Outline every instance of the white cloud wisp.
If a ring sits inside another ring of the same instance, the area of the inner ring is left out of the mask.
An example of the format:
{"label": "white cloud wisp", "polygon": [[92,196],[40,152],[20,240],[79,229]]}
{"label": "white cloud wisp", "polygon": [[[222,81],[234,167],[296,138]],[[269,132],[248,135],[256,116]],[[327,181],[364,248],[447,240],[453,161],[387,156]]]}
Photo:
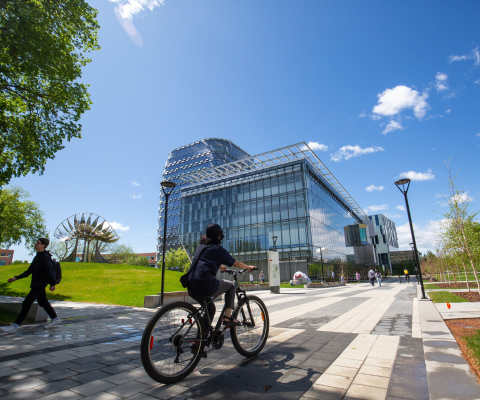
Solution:
{"label": "white cloud wisp", "polygon": [[382,186],[376,186],[372,184],[373,185],[369,185],[366,189],[366,191],[371,192],[376,190],[380,191],[384,190],[384,187]]}
{"label": "white cloud wisp", "polygon": [[308,142],[308,145],[312,150],[327,151],[329,147],[327,145],[321,144],[317,142]]}
{"label": "white cloud wisp", "polygon": [[132,197],[134,199],[138,199],[142,198],[142,193],[138,194],[140,195],[130,195],[130,197]]}
{"label": "white cloud wisp", "polygon": [[385,150],[381,147],[372,147],[362,148],[357,145],[354,146],[348,145],[342,147],[336,152],[331,154],[331,161],[340,162],[343,160],[347,160],[353,157],[356,157],[362,155]]}
{"label": "white cloud wisp", "polygon": [[412,109],[416,118],[420,119],[424,117],[429,106],[425,99],[429,98],[427,93],[420,94],[418,91],[403,85],[399,85],[391,89],[387,89],[378,95],[378,104],[373,107],[373,113],[379,116],[391,116],[396,115],[407,109]]}
{"label": "white cloud wisp", "polygon": [[132,182],[132,184],[136,186],[140,186],[140,184],[136,182]]}
{"label": "white cloud wisp", "polygon": [[449,88],[447,82],[448,77],[447,76],[446,74],[439,72],[438,72],[436,76],[436,80],[435,84],[437,91],[438,92],[446,90],[450,89]]}
{"label": "white cloud wisp", "polygon": [[[426,253],[429,250],[435,251],[438,235],[441,231],[441,220],[437,221],[429,220],[421,229],[417,224],[413,223],[417,247],[422,253]],[[396,227],[399,245],[399,249],[411,249],[409,245],[412,241],[409,223],[408,222],[404,224]]]}
{"label": "white cloud wisp", "polygon": [[435,179],[435,175],[432,172],[430,168],[426,173],[411,171],[406,172],[402,172],[399,176],[401,178],[407,178],[412,180],[413,181],[424,181],[431,180]]}
{"label": "white cloud wisp", "polygon": [[405,207],[401,205],[397,205],[396,208],[397,209],[401,211],[406,211]]}
{"label": "white cloud wisp", "polygon": [[119,6],[115,9],[118,10],[120,16],[124,19],[131,21],[133,16],[141,12],[146,9],[153,11],[154,8],[159,6],[164,5],[164,0],[109,0],[109,1],[117,4]]}
{"label": "white cloud wisp", "polygon": [[120,223],[118,223],[115,221],[111,222],[108,223],[116,230],[124,231],[128,231],[130,229],[129,226],[124,226]]}
{"label": "white cloud wisp", "polygon": [[394,120],[390,120],[385,129],[382,133],[386,135],[388,133],[397,130],[403,130],[404,128],[400,123]]}
{"label": "white cloud wisp", "polygon": [[474,65],[476,66],[480,66],[480,55],[479,46],[478,46],[469,53],[465,55],[457,56],[453,56],[453,55],[449,57],[449,62],[451,63],[457,61],[462,61],[472,59],[474,60]]}
{"label": "white cloud wisp", "polygon": [[380,211],[389,209],[388,205],[384,204],[385,205],[372,205],[365,208],[364,209],[366,212],[371,211],[375,212],[376,211]]}

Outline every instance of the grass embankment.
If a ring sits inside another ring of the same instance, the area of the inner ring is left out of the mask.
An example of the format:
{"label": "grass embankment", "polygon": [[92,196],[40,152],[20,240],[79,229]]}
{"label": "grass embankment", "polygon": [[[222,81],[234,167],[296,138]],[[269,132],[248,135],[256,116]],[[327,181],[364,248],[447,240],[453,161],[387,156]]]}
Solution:
{"label": "grass embankment", "polygon": [[480,319],[459,319],[457,320],[447,320],[445,321],[458,343],[465,357],[480,381]]}
{"label": "grass embankment", "polygon": [[[86,263],[67,263],[62,264],[62,281],[56,288],[55,292],[50,292],[47,286],[47,299],[57,300],[96,303],[143,307],[144,296],[157,294],[161,289],[161,269],[138,266],[114,264]],[[30,277],[11,283],[7,283],[8,278],[18,275],[28,268],[28,264],[19,264],[0,267],[0,295],[20,297],[25,297],[30,289]],[[182,272],[166,270],[165,275],[165,291],[185,291],[179,281]]]}
{"label": "grass embankment", "polygon": [[434,303],[445,303],[468,302],[468,300],[449,292],[429,292],[428,295]]}

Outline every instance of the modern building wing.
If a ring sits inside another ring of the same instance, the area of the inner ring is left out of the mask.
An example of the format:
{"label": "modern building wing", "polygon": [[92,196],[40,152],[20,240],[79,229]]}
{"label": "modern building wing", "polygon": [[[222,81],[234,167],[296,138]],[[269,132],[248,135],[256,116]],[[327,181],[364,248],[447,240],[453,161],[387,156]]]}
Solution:
{"label": "modern building wing", "polygon": [[322,248],[324,259],[362,264],[365,260],[359,257],[354,247],[346,247],[344,226],[361,223],[367,216],[349,194],[304,142],[277,150],[249,157],[223,165],[184,175],[178,178],[186,183],[181,189],[180,218],[180,239],[189,253],[193,253],[206,226],[212,222],[220,223],[226,234],[225,247],[239,260],[263,267],[267,250],[276,247],[283,259],[294,258],[314,261],[318,249]]}
{"label": "modern building wing", "polygon": [[367,217],[372,222],[373,228],[372,241],[376,250],[378,264],[383,266],[385,268],[389,268],[390,272],[392,271],[392,265],[390,253],[390,247],[398,248],[398,240],[395,223],[383,215],[382,214],[378,214]]}
{"label": "modern building wing", "polygon": [[[180,196],[180,191],[185,182],[180,179],[184,176],[196,172],[244,158],[249,157],[247,153],[230,141],[223,139],[211,138],[198,141],[171,151],[166,162],[163,174],[163,180],[167,180],[175,182],[177,186],[169,198],[166,250],[173,248],[177,248],[181,245],[179,238]],[[160,194],[157,254],[162,253],[163,245],[164,213],[165,199],[162,190]]]}

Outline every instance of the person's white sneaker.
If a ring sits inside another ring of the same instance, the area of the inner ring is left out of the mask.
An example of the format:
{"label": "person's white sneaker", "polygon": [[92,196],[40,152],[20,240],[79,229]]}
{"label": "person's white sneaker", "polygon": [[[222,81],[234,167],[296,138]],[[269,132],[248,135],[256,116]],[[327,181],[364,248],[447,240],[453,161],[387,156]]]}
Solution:
{"label": "person's white sneaker", "polygon": [[54,327],[60,324],[61,323],[61,319],[59,318],[55,320],[53,320],[48,324],[44,326],[44,329],[49,329]]}
{"label": "person's white sneaker", "polygon": [[9,325],[11,326],[1,327],[0,326],[0,330],[5,333],[16,333],[17,329],[18,328],[13,325]]}

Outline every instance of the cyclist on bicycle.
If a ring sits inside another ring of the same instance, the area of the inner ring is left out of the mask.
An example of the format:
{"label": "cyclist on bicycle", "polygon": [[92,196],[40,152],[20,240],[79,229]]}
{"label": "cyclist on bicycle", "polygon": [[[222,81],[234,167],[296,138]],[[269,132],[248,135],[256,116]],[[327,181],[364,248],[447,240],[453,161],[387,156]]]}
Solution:
{"label": "cyclist on bicycle", "polygon": [[[256,267],[244,264],[234,259],[227,250],[221,246],[221,241],[225,237],[221,227],[217,224],[212,223],[207,226],[206,234],[201,237],[200,244],[196,251],[195,258],[199,255],[197,264],[194,273],[189,274],[188,292],[191,297],[198,301],[203,298],[210,297],[215,297],[225,293],[225,311],[223,319],[223,325],[228,326],[239,326],[242,324],[237,320],[233,319],[231,316],[235,298],[235,288],[233,282],[221,279],[217,279],[216,275],[219,269],[223,271],[227,268],[223,265],[251,271]],[[215,307],[212,300],[208,305],[208,310],[211,321],[215,313]]]}

